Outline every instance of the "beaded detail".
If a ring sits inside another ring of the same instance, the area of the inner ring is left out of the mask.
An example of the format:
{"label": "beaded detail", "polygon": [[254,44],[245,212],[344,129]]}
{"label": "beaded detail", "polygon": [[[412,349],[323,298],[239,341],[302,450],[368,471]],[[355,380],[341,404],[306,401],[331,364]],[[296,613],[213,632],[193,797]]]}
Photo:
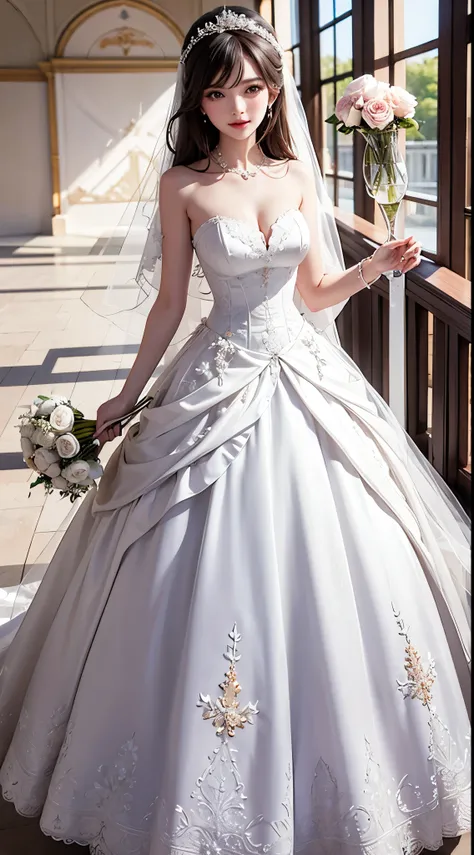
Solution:
{"label": "beaded detail", "polygon": [[228,364],[235,352],[235,347],[228,337],[218,336],[211,345],[211,347],[216,348],[216,354],[214,358],[214,362],[216,366],[219,387],[223,385],[223,376]]}
{"label": "beaded detail", "polygon": [[228,31],[236,30],[245,31],[259,36],[267,41],[277,52],[283,58],[283,50],[279,43],[272,33],[264,27],[243,13],[238,13],[224,8],[223,11],[216,15],[216,23],[209,21],[205,23],[204,27],[198,27],[196,35],[193,35],[185,49],[181,54],[179,63],[184,64],[193,47],[204,38]]}
{"label": "beaded detail", "polygon": [[224,735],[233,738],[236,728],[244,729],[245,724],[253,724],[253,717],[259,713],[257,704],[248,703],[241,710],[238,698],[241,688],[237,680],[236,665],[241,658],[237,646],[242,636],[238,633],[236,623],[233,628],[229,635],[231,643],[224,654],[224,658],[230,662],[229,668],[225,675],[226,679],[220,684],[223,694],[214,702],[209,695],[200,694],[198,706],[203,707],[202,716],[204,720],[212,720],[218,736]]}
{"label": "beaded detail", "polygon": [[302,343],[308,348],[310,352],[315,358],[319,379],[323,380],[323,368],[326,364],[326,360],[321,355],[320,350],[315,331],[311,324],[308,324],[308,328],[303,335],[301,339]]}

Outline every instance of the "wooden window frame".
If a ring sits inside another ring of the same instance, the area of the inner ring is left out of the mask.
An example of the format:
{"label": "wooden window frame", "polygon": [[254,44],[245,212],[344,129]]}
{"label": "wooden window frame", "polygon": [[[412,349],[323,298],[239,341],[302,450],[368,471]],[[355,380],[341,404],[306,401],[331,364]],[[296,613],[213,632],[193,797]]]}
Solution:
{"label": "wooden window frame", "polygon": [[[471,214],[465,203],[466,169],[466,151],[467,45],[471,40],[472,12],[468,16],[466,0],[439,0],[439,35],[436,39],[399,52],[394,51],[394,0],[388,0],[388,54],[375,60],[375,45],[387,42],[387,32],[375,32],[374,0],[352,0],[353,41],[353,73],[355,78],[364,73],[375,73],[380,67],[388,67],[392,83],[396,63],[400,61],[436,48],[438,52],[438,195],[437,202],[409,194],[404,198],[437,207],[437,252],[423,254],[447,268],[465,277],[466,241],[466,220]],[[323,120],[321,113],[321,95],[318,6],[317,0],[299,0],[301,80],[301,93],[319,159],[322,164]],[[373,223],[375,216],[375,204],[365,191],[362,173],[364,142],[360,134],[354,133],[354,213]],[[374,33],[373,39],[366,39],[366,33]],[[348,17],[346,13],[335,21]]]}

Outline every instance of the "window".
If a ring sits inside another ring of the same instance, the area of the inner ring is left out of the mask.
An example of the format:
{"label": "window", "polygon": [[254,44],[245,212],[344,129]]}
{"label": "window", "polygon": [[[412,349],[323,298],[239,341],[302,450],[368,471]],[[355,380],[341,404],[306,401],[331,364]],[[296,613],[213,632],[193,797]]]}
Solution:
{"label": "window", "polygon": [[[467,279],[471,280],[471,223],[472,211],[471,188],[471,105],[472,45],[470,42],[467,47],[467,84],[466,88],[467,92],[466,103],[466,178],[465,185],[466,189],[465,196],[465,209],[464,213],[465,225],[465,275]],[[471,32],[470,26],[468,31]]]}
{"label": "window", "polygon": [[[353,76],[352,0],[321,0],[316,10],[316,34],[319,44],[319,73],[321,88],[321,110],[322,118],[326,118],[333,113],[336,102],[341,96],[347,84]],[[326,186],[334,204],[348,211],[354,211],[354,170],[353,137],[338,134],[334,126],[322,122],[322,156],[321,160]]]}
{"label": "window", "polygon": [[439,75],[439,13],[438,0],[419,0],[415,3],[410,0],[377,0],[374,22],[375,44],[375,66],[374,73],[377,78],[405,88],[416,97],[418,103],[415,115],[420,127],[418,131],[411,129],[399,135],[405,157],[409,178],[408,190],[401,208],[397,225],[397,231],[399,235],[412,233],[422,243],[425,254],[438,255],[438,232],[439,208],[438,197]]}
{"label": "window", "polygon": [[470,196],[471,120],[471,0],[316,0],[299,0],[301,25],[302,89],[315,144],[328,188],[336,205],[382,224],[379,206],[368,204],[362,174],[363,139],[357,134],[345,136],[323,121],[334,112],[335,103],[350,80],[364,73],[371,73],[378,79],[408,89],[418,100],[416,116],[421,128],[400,133],[401,148],[407,163],[410,184],[396,224],[398,235],[412,233],[422,242],[425,255],[469,279],[471,200]]}
{"label": "window", "polygon": [[[277,33],[279,40],[286,52],[286,57],[290,70],[294,77],[298,91],[301,93],[300,37],[299,10],[299,0],[272,0],[270,19]],[[262,2],[260,11],[263,15],[263,10],[264,5]]]}

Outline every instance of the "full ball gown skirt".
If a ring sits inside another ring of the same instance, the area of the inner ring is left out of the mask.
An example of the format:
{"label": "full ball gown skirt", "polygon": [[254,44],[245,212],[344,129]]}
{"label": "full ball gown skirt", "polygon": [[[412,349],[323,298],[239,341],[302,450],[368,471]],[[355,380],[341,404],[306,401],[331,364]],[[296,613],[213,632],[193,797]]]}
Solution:
{"label": "full ball gown skirt", "polygon": [[[3,659],[0,688],[1,787],[22,814],[39,817],[44,834],[89,846],[93,855],[293,855],[412,855],[470,829],[469,721],[445,625],[449,622],[466,639],[465,616],[455,582],[447,582],[446,563],[458,559],[463,547],[455,510],[441,519],[427,505],[439,486],[436,476],[408,465],[407,438],[348,356],[301,317],[293,301],[297,267],[308,249],[309,231],[300,211],[290,210],[275,222],[268,245],[262,233],[228,217],[214,217],[200,227],[193,242],[214,297],[214,307],[153,387],[153,401],[111,457],[98,490],[88,494],[60,544],[37,593]],[[438,575],[445,594],[437,598],[432,579]],[[450,547],[459,534],[456,558]]]}

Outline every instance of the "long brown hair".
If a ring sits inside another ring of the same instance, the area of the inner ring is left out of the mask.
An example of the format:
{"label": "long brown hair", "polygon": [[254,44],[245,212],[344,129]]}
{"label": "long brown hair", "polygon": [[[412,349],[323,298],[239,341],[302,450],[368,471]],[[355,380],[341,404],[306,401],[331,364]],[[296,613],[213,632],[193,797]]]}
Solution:
{"label": "long brown hair", "polygon": [[[204,37],[193,46],[185,62],[183,95],[180,107],[169,121],[166,136],[168,146],[174,154],[173,165],[188,165],[209,157],[219,140],[219,132],[210,121],[204,122],[201,110],[201,104],[204,91],[212,86],[223,87],[237,67],[236,86],[242,78],[245,58],[252,60],[269,89],[279,89],[279,93],[272,106],[272,115],[266,115],[257,129],[256,139],[265,155],[274,160],[296,159],[292,146],[286,110],[285,95],[283,87],[283,72],[282,59],[275,47],[259,35],[243,30],[230,30]],[[205,27],[207,22],[215,22],[216,16],[225,9],[240,14],[244,14],[266,29],[276,38],[274,29],[256,12],[248,8],[237,6],[220,6],[198,18],[188,32],[184,41],[183,50],[187,47],[192,37],[197,35],[197,29]],[[174,132],[175,122],[179,119],[178,132]],[[210,160],[204,171],[208,169]]]}

